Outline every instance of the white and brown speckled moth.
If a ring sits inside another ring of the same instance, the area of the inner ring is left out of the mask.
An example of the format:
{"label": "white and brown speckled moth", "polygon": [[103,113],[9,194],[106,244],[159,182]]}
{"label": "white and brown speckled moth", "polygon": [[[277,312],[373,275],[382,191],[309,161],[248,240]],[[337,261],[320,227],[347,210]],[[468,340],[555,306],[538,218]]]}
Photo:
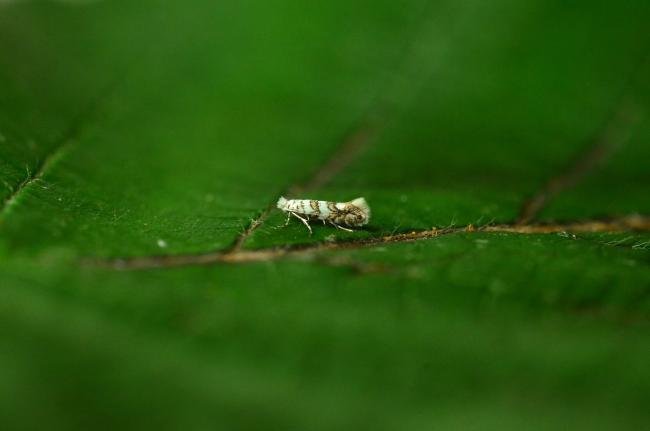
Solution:
{"label": "white and brown speckled moth", "polygon": [[371,212],[367,203],[363,197],[357,198],[351,201],[342,203],[304,199],[286,199],[281,196],[277,203],[277,208],[287,213],[287,221],[285,225],[288,225],[291,215],[299,219],[308,229],[311,235],[312,231],[308,221],[313,220],[321,220],[324,224],[328,223],[340,229],[352,232],[352,229],[346,228],[341,225],[352,227],[359,227],[368,223]]}

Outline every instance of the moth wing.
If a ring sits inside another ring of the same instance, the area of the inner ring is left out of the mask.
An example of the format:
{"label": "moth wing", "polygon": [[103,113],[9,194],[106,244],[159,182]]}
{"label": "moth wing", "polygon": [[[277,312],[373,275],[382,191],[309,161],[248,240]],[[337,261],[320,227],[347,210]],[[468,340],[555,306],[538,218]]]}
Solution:
{"label": "moth wing", "polygon": [[371,213],[371,210],[364,197],[360,197],[348,202],[351,204],[359,208],[363,211],[367,218],[369,218]]}

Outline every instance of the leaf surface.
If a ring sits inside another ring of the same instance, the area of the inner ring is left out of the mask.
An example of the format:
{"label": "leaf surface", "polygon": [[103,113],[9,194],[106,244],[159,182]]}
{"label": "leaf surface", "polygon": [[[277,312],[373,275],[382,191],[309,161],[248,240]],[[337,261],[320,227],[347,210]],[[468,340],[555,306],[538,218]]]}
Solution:
{"label": "leaf surface", "polygon": [[[166,1],[32,2],[0,2],[0,395],[0,413],[9,428],[114,429],[428,429],[640,429],[648,423],[650,287],[649,180],[650,94],[647,87],[650,6],[647,2],[471,1],[252,2]],[[350,233],[313,223],[313,235],[296,219],[284,228],[285,215],[273,207],[280,196],[342,201],[364,195],[373,210],[370,225]]]}

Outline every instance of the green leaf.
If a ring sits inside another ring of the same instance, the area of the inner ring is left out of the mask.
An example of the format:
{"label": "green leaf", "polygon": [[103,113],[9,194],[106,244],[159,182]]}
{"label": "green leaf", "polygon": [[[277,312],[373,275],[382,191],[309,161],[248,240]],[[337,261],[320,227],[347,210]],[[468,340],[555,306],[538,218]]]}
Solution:
{"label": "green leaf", "polygon": [[[550,429],[640,429],[648,423],[650,288],[649,179],[650,93],[647,85],[650,5],[645,2],[470,1],[252,2],[179,2],[114,0],[110,2],[0,1],[0,394],[0,413],[8,429],[180,429]],[[279,196],[345,201],[364,195],[373,210],[369,225],[350,233],[313,222],[313,235],[295,218],[285,227],[285,215],[274,206]]]}

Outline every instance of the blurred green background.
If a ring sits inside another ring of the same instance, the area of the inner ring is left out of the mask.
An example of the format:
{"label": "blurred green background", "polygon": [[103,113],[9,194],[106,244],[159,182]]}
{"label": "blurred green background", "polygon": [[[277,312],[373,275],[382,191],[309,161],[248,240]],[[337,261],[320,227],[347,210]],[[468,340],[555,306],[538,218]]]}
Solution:
{"label": "blurred green background", "polygon": [[[0,5],[0,416],[3,429],[224,429],[232,430],[643,429],[650,418],[650,229],[646,217],[650,212],[650,3],[646,1],[473,0],[463,1],[160,1],[0,1]],[[525,222],[531,224],[560,224],[638,216],[637,231],[533,234],[466,231],[417,241],[378,242],[383,236],[441,228],[516,223],[529,199],[546,190],[542,204]],[[284,217],[272,204],[281,196],[345,201],[365,195],[374,213],[368,227],[349,233],[315,224],[312,237],[297,220],[283,229]],[[114,259],[232,253],[255,255],[255,262],[223,262],[135,270],[113,266]],[[272,260],[259,250],[306,249]]]}

